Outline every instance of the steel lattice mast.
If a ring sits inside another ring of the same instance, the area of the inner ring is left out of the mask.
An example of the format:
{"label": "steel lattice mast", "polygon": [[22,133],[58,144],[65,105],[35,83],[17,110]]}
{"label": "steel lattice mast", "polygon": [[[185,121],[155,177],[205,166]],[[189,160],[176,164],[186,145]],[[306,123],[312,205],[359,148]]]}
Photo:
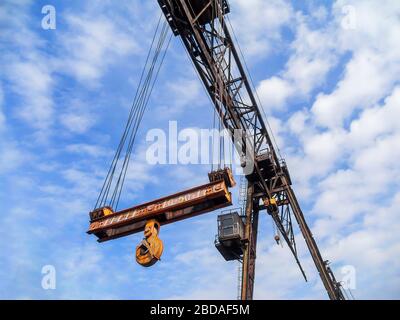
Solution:
{"label": "steel lattice mast", "polygon": [[[245,300],[252,299],[254,284],[257,235],[259,211],[266,210],[270,214],[293,254],[303,273],[298,258],[292,223],[292,217],[296,220],[330,299],[340,300],[344,299],[340,285],[336,280],[330,268],[323,259],[313,236],[307,224],[291,185],[291,179],[285,163],[279,158],[269,134],[252,89],[231,36],[224,16],[230,11],[226,0],[157,0],[175,35],[180,37],[204,85],[212,100],[225,128],[233,134],[234,130],[243,130],[252,141],[250,149],[245,142],[236,145],[238,152],[251,156],[254,161],[254,171],[246,176],[248,182],[246,216],[246,235],[247,243],[243,257],[243,269],[241,298]],[[276,202],[269,201],[274,198]]]}

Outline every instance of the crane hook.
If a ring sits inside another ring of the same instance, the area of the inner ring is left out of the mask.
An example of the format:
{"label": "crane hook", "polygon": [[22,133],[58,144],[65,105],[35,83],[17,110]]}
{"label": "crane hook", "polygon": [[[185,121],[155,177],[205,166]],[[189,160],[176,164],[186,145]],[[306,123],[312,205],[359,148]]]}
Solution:
{"label": "crane hook", "polygon": [[141,242],[136,248],[136,259],[137,263],[145,267],[149,267],[153,265],[158,261],[159,261],[163,251],[163,242],[158,236],[160,229],[160,223],[155,219],[151,219],[146,222],[144,230],[144,238]]}

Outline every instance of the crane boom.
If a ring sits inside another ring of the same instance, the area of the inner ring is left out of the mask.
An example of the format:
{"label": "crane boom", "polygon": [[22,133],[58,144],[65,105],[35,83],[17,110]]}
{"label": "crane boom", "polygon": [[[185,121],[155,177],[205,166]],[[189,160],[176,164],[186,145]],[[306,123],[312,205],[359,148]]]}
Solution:
{"label": "crane boom", "polygon": [[[254,165],[254,170],[246,175],[249,184],[246,215],[246,227],[247,245],[243,258],[242,299],[252,299],[255,273],[256,246],[259,210],[266,209],[273,219],[301,268],[298,258],[292,223],[293,215],[297,222],[330,299],[340,300],[345,299],[340,287],[331,270],[322,257],[315,240],[307,224],[291,185],[290,175],[285,162],[279,158],[266,126],[256,99],[237,50],[231,37],[225,16],[230,10],[227,0],[157,0],[169,24],[175,35],[180,37],[208,93],[225,128],[233,135],[235,130],[241,130],[246,133],[246,138],[252,141],[250,146],[246,143],[234,144],[238,152],[252,158]],[[261,199],[265,205],[260,205]]]}

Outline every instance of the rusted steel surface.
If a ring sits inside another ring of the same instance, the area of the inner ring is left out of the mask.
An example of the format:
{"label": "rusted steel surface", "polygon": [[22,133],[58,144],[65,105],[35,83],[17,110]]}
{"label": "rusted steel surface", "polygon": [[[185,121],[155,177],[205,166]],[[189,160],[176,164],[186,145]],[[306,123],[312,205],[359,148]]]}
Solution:
{"label": "rusted steel surface", "polygon": [[227,186],[227,187],[231,188],[235,186],[236,184],[235,180],[234,179],[233,174],[230,168],[222,168],[224,169],[220,169],[210,172],[208,175],[210,183],[211,182],[219,181],[224,180]]}
{"label": "rusted steel surface", "polygon": [[155,219],[162,225],[170,223],[231,205],[231,195],[224,181],[218,181],[200,186],[150,202],[114,213],[106,215],[91,221],[88,233],[96,235],[101,242],[121,237],[144,230],[146,220]]}

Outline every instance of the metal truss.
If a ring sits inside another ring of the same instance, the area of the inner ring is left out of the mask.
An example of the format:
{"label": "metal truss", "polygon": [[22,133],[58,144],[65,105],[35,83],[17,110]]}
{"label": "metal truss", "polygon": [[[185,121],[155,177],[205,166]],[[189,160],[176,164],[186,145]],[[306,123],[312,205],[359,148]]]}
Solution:
{"label": "metal truss", "polygon": [[255,275],[256,242],[258,223],[258,210],[265,209],[262,205],[258,208],[258,204],[265,199],[277,199],[277,208],[268,211],[293,254],[304,276],[304,272],[299,262],[292,221],[296,221],[303,236],[324,285],[330,298],[338,300],[344,299],[340,286],[326,262],[322,259],[319,249],[307,224],[291,186],[290,176],[285,163],[278,156],[264,121],[246,73],[232,39],[224,16],[229,10],[228,3],[224,0],[158,0],[159,4],[167,19],[175,35],[179,35],[204,85],[214,104],[218,114],[225,128],[233,135],[235,130],[241,130],[246,133],[241,143],[236,143],[235,146],[240,155],[244,154],[254,160],[254,171],[246,176],[251,187],[252,193],[248,195],[247,203],[251,205],[251,211],[246,212],[249,238],[243,260],[242,299],[252,299]]}

